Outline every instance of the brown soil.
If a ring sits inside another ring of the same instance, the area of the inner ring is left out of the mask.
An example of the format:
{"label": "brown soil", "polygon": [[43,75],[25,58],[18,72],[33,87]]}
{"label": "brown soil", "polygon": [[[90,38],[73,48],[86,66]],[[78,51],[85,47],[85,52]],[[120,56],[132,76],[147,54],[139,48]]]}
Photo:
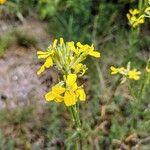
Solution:
{"label": "brown soil", "polygon": [[[37,45],[38,48],[32,47],[29,48],[17,46],[16,44],[13,44],[5,53],[0,59],[0,107],[4,107],[6,103],[5,100],[9,101],[9,103],[10,107],[14,107],[19,104],[18,103],[22,105],[22,104],[27,103],[27,101],[32,99],[33,100],[39,101],[40,103],[44,103],[44,94],[47,89],[48,91],[48,89],[53,82],[56,82],[56,74],[54,71],[50,71],[50,75],[49,77],[46,75],[38,77],[36,74],[37,69],[41,66],[42,62],[38,61],[36,57],[36,50],[40,48],[42,48],[42,49],[48,45],[50,39],[46,31],[47,28],[46,23],[42,23],[39,21],[35,19],[31,18],[29,18],[22,24],[17,22],[17,26],[14,26],[16,23],[12,23],[12,25],[7,21],[1,21],[0,24],[1,28],[0,32],[0,36],[1,36],[10,30],[14,29],[21,32],[22,33],[28,34],[30,36],[34,37],[38,44]],[[47,84],[47,81],[49,81],[49,84]]]}

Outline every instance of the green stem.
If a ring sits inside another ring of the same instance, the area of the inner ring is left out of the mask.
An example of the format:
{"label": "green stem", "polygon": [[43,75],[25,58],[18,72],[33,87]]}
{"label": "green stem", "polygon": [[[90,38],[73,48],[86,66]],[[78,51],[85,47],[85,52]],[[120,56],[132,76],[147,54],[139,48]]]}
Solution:
{"label": "green stem", "polygon": [[79,140],[76,140],[76,145],[75,145],[77,150],[82,149],[81,136],[82,138],[81,124],[80,118],[79,115],[79,111],[77,109],[77,105],[73,105],[73,106],[68,107],[68,111],[69,110],[72,117],[73,122],[76,128],[76,131],[73,135],[70,139],[72,139],[72,137],[74,138],[78,137]]}
{"label": "green stem", "polygon": [[150,58],[149,58],[146,68],[144,76],[144,81],[141,86],[141,89],[139,93],[139,97],[141,97],[143,99],[145,95],[145,92],[150,80],[150,69],[149,71],[150,65]]}
{"label": "green stem", "polygon": [[131,94],[135,100],[137,99],[132,87],[131,86],[130,82],[128,82],[128,87]]}
{"label": "green stem", "polygon": [[142,10],[143,2],[143,0],[139,0],[138,3],[138,9],[141,10]]}
{"label": "green stem", "polygon": [[79,130],[81,128],[81,124],[79,114],[77,110],[77,109],[76,105],[72,106],[71,107],[71,108],[75,122],[76,129]]}
{"label": "green stem", "polygon": [[146,73],[145,76],[145,78],[141,89],[140,96],[142,99],[143,99],[145,95],[145,91],[149,81],[150,75]]}

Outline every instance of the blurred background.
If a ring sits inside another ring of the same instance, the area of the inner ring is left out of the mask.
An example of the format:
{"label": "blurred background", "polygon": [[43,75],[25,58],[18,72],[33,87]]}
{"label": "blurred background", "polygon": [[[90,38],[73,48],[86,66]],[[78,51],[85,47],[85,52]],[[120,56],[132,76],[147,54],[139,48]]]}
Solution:
{"label": "blurred background", "polygon": [[[57,82],[59,72],[53,68],[49,69],[40,76],[36,76],[36,72],[43,62],[37,59],[36,50],[43,50],[47,48],[54,38],[58,38],[63,37],[65,41],[71,41],[94,44],[97,50],[101,51],[102,57],[98,60],[89,58],[85,63],[88,67],[87,74],[81,80],[85,87],[87,95],[87,101],[81,105],[81,111],[80,113],[84,128],[86,132],[83,142],[83,149],[109,150],[113,149],[124,150],[132,149],[137,150],[150,150],[150,105],[149,100],[150,90],[148,87],[146,99],[135,104],[129,92],[126,84],[120,86],[116,88],[118,77],[110,76],[110,66],[117,66],[126,65],[128,61],[131,61],[132,66],[136,68],[144,68],[150,55],[150,20],[147,19],[141,27],[140,34],[131,45],[130,40],[133,36],[129,25],[126,16],[130,8],[137,8],[137,0],[43,0],[7,0],[4,4],[0,5],[0,150],[21,150],[66,149],[74,149],[74,144],[73,140],[67,141],[74,129],[70,119],[69,114],[63,104],[50,103],[46,103],[44,99],[44,94]],[[139,86],[133,82],[134,87]]]}

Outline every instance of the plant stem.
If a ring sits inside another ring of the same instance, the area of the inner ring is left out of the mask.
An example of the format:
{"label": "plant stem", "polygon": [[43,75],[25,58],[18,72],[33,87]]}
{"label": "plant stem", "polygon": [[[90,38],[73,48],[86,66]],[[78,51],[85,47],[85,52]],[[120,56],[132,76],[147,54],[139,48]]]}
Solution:
{"label": "plant stem", "polygon": [[141,10],[142,10],[143,2],[143,0],[139,0],[138,3],[138,9]]}
{"label": "plant stem", "polygon": [[139,97],[141,97],[143,99],[145,95],[145,91],[149,83],[150,79],[150,69],[149,71],[150,65],[150,57],[146,66],[144,77],[144,81],[141,86],[141,89],[139,93]]}
{"label": "plant stem", "polygon": [[82,138],[81,124],[80,118],[79,115],[79,111],[77,109],[77,105],[72,106],[68,107],[69,112],[70,111],[72,118],[74,124],[76,128],[76,131],[74,135],[73,133],[73,137],[76,138],[77,136],[79,140],[76,140],[76,143],[75,148],[78,150],[82,149],[81,136]]}
{"label": "plant stem", "polygon": [[77,110],[77,106],[75,105],[73,106],[71,106],[71,108],[73,115],[76,128],[78,131],[81,127],[81,124],[79,114]]}
{"label": "plant stem", "polygon": [[128,87],[131,94],[135,100],[137,99],[132,87],[131,86],[130,82],[128,82]]}

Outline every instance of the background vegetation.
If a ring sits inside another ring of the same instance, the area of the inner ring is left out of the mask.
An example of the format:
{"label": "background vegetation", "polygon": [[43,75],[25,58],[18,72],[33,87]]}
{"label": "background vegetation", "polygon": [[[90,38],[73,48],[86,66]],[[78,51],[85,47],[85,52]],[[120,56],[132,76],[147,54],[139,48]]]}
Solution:
{"label": "background vegetation", "polygon": [[[88,69],[88,76],[84,76],[81,80],[85,86],[88,99],[85,103],[80,105],[81,109],[80,113],[85,133],[82,141],[83,149],[109,149],[118,149],[122,150],[135,149],[148,150],[150,146],[150,106],[149,99],[150,93],[149,82],[146,88],[146,93],[143,98],[136,100],[130,92],[127,83],[120,85],[118,83],[119,77],[111,76],[109,66],[126,66],[130,60],[132,67],[144,71],[148,59],[150,55],[150,22],[147,18],[146,23],[141,26],[141,30],[138,36],[134,33],[128,25],[126,15],[130,8],[138,7],[137,0],[130,1],[130,0],[67,0],[8,0],[5,4],[0,6],[0,27],[3,22],[7,25],[13,24],[12,27],[0,32],[0,50],[1,60],[6,58],[9,59],[9,49],[14,49],[14,44],[19,52],[22,47],[31,54],[36,53],[33,49],[37,49],[46,48],[49,43],[48,38],[45,42],[42,36],[35,32],[32,36],[27,34],[30,30],[22,28],[18,30],[17,26],[24,26],[29,27],[31,22],[35,19],[42,23],[46,24],[46,32],[50,35],[50,39],[62,37],[67,41],[72,40],[76,42],[80,41],[84,43],[93,43],[96,47],[101,52],[102,56],[97,62],[93,59],[87,61]],[[69,118],[69,114],[63,104],[47,103],[41,104],[36,94],[28,96],[23,105],[18,104],[13,108],[9,106],[11,99],[7,99],[7,94],[4,95],[2,89],[0,89],[0,99],[4,105],[0,110],[0,149],[59,149],[74,149],[74,140],[78,140],[70,136],[74,129]],[[44,80],[43,77],[38,78],[43,85],[49,89],[55,82],[55,78],[51,80],[48,74]],[[134,81],[130,83],[136,95],[144,79],[144,74],[139,82]],[[39,64],[35,57],[33,54],[33,64]],[[56,74],[58,73],[53,69]]]}

